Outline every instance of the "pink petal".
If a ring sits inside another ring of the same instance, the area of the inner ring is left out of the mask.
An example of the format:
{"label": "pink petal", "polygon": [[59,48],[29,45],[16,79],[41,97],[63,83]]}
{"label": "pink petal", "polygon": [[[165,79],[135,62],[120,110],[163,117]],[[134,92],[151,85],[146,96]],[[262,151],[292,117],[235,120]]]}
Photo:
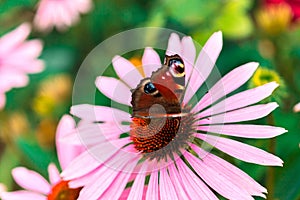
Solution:
{"label": "pink petal", "polygon": [[178,197],[182,198],[183,199],[190,199],[189,195],[186,192],[183,185],[184,185],[184,181],[183,180],[178,173],[176,166],[174,164],[170,164],[168,167],[169,174],[174,187]]}
{"label": "pink petal", "polygon": [[4,200],[47,200],[47,197],[43,195],[28,191],[22,190],[18,191],[12,192],[5,192],[1,193],[1,199]]}
{"label": "pink petal", "polygon": [[300,112],[300,103],[299,103],[295,105],[293,109],[295,113],[296,112]]}
{"label": "pink petal", "polygon": [[180,55],[181,53],[181,44],[179,36],[175,33],[172,33],[169,38],[168,45],[166,53],[166,55],[172,55],[176,54]]}
{"label": "pink petal", "polygon": [[101,92],[112,100],[125,105],[131,106],[131,93],[129,87],[119,80],[115,79],[116,78],[100,76],[96,79],[96,85],[100,92]]}
{"label": "pink petal", "polygon": [[189,153],[188,152],[185,156],[185,157],[196,172],[207,184],[217,192],[223,196],[228,199],[245,199],[254,200],[254,198],[245,191],[243,190],[228,179],[227,178],[224,174],[222,174],[209,166],[204,162],[200,159],[195,157]]}
{"label": "pink petal", "polygon": [[63,142],[61,142],[62,137],[63,138],[74,130],[76,125],[74,120],[71,116],[67,115],[64,115],[60,121],[57,128],[56,133],[56,146],[58,158],[62,169],[65,169],[73,159],[79,155],[84,149],[82,145],[78,146],[67,144]]}
{"label": "pink petal", "polygon": [[13,70],[1,70],[0,68],[0,91],[7,91],[13,88],[22,87],[26,86],[28,84],[29,80],[28,76],[26,74],[18,72],[19,71]]}
{"label": "pink petal", "polygon": [[161,63],[159,55],[156,52],[156,51],[149,47],[147,47],[146,49],[145,47],[144,53],[142,59],[143,69],[146,77],[151,77],[152,73],[160,68],[162,64]]}
{"label": "pink petal", "polygon": [[192,145],[193,150],[199,155],[205,155],[205,157],[200,157],[206,165],[213,169],[219,174],[226,176],[226,177],[229,181],[229,182],[233,183],[237,186],[246,191],[251,195],[260,196],[265,198],[265,195],[262,193],[267,193],[267,190],[250,177],[250,176],[233,165],[218,157],[203,150],[195,145]]}
{"label": "pink petal", "polygon": [[217,115],[208,118],[209,124],[225,123],[229,123],[247,121],[258,119],[266,116],[272,112],[272,111],[278,107],[278,103],[270,103],[266,104],[263,104],[251,106],[232,111]]}
{"label": "pink petal", "polygon": [[146,195],[146,199],[149,200],[157,200],[161,199],[159,197],[158,178],[158,171],[152,171],[150,177],[147,191]]}
{"label": "pink petal", "polygon": [[75,5],[80,13],[86,13],[90,11],[92,9],[93,5],[91,0],[76,0],[76,1]]}
{"label": "pink petal", "polygon": [[122,80],[128,85],[131,89],[136,88],[139,83],[143,78],[142,76],[134,65],[129,61],[124,58],[119,56],[115,56],[113,59],[112,64],[113,62],[113,66],[117,74],[120,78]]}
{"label": "pink petal", "polygon": [[260,125],[236,124],[227,124],[223,125],[218,125],[202,126],[198,126],[197,129],[203,131],[211,133],[219,133],[219,134],[232,136],[248,138],[270,138],[275,137],[284,133],[288,131],[283,128],[277,127],[272,126]]}
{"label": "pink petal", "polygon": [[160,170],[160,178],[159,182],[160,192],[160,199],[178,199],[178,197],[176,193],[175,189],[171,181],[168,173],[167,172],[166,168],[164,168]]}
{"label": "pink petal", "polygon": [[[127,199],[129,193],[129,189],[126,189],[125,189],[126,185],[130,180],[129,179],[131,175],[131,174],[127,172],[123,173],[121,172],[104,193],[100,198],[101,199],[116,199],[123,200]],[[134,167],[133,165],[132,167]],[[123,192],[125,191],[125,193]],[[128,193],[126,192],[128,191]]]}
{"label": "pink petal", "polygon": [[43,47],[42,41],[37,39],[35,39],[33,40],[27,41],[18,46],[18,47],[9,55],[12,56],[15,58],[19,57],[22,59],[33,59],[37,58],[41,54]]}
{"label": "pink petal", "polygon": [[41,60],[37,59],[28,59],[21,56],[17,57],[12,56],[5,60],[4,60],[2,64],[6,66],[8,70],[12,68],[15,68],[13,69],[20,72],[18,73],[37,73],[41,72],[44,68],[45,67],[45,63]]}
{"label": "pink petal", "polygon": [[274,90],[278,87],[278,83],[272,82],[262,86],[244,91],[229,97],[218,103],[214,105],[208,109],[200,113],[201,117],[208,116],[233,110],[247,106],[258,102],[262,100],[271,95]]}
{"label": "pink petal", "polygon": [[[108,160],[113,157],[116,153],[120,152],[120,148],[128,143],[128,140],[124,139],[119,139],[116,141],[106,142],[91,148],[87,151],[84,152],[72,161],[70,165],[61,173],[61,176],[65,178],[63,179],[69,180],[77,178],[82,176],[90,172],[103,164]],[[89,163],[88,165],[85,163]],[[120,146],[115,146],[118,145]]]}
{"label": "pink petal", "polygon": [[143,197],[144,192],[143,192],[145,185],[145,181],[147,166],[147,162],[144,162],[141,167],[140,170],[137,175],[131,188],[129,195],[127,199],[129,200],[142,199]]}
{"label": "pink petal", "polygon": [[102,106],[97,106],[85,104],[81,104],[81,105],[72,106],[71,109],[70,113],[84,120],[94,122],[100,122],[98,121],[107,122],[113,122],[116,124],[120,124],[123,122],[131,122],[131,117],[129,113],[122,111],[118,109]]}
{"label": "pink petal", "polygon": [[50,190],[51,192],[51,187],[50,185],[41,175],[34,171],[26,169],[27,168],[21,167],[17,167],[12,170],[12,175],[17,184],[19,185],[25,189],[40,193],[45,194],[49,194]]}
{"label": "pink petal", "polygon": [[28,23],[24,23],[22,24],[12,31],[6,34],[0,38],[0,55],[4,55],[8,53],[10,53],[11,50],[20,44],[27,38],[30,33],[31,29],[30,25]]}
{"label": "pink petal", "polygon": [[212,191],[207,187],[205,183],[203,183],[201,179],[195,175],[195,173],[191,171],[191,169],[187,167],[185,163],[183,163],[181,159],[177,159],[176,163],[178,167],[178,173],[180,174],[182,181],[182,183],[185,187],[185,189],[187,193],[190,196],[195,199],[201,199],[214,200],[218,200],[218,199]]}
{"label": "pink petal", "polygon": [[222,40],[222,32],[218,32],[214,33],[208,40],[201,51],[196,61],[195,66],[192,72],[189,83],[188,83],[183,103],[187,104],[191,98],[207,78],[212,70],[221,51],[223,43]]}
{"label": "pink petal", "polygon": [[[107,163],[109,167],[110,166],[113,166],[113,168],[104,166],[105,167],[100,168],[95,175],[95,180],[91,180],[91,182],[84,187],[81,191],[78,200],[94,199],[98,199],[109,187],[118,176],[121,173],[131,172],[137,164],[138,160],[137,158],[131,158],[130,159],[131,155],[120,156],[121,154],[115,158],[117,158],[118,159],[113,159],[112,158],[111,163]],[[123,188],[119,188],[122,190],[123,192]]]}
{"label": "pink petal", "polygon": [[59,182],[60,182],[61,179],[60,174],[56,166],[54,165],[56,164],[51,163],[50,165],[49,163],[48,170],[49,178],[51,185],[55,185],[56,184]]}
{"label": "pink petal", "polygon": [[209,89],[208,93],[203,96],[203,97],[192,110],[192,112],[197,112],[205,108],[218,100],[228,94],[235,90],[245,83],[253,74],[257,68],[259,63],[251,62],[234,69],[226,75],[211,88]]}
{"label": "pink petal", "polygon": [[269,166],[282,166],[283,161],[279,158],[267,152],[252,146],[233,140],[226,138],[219,137],[206,134],[197,134],[197,138],[198,137],[211,145],[224,152],[231,156],[244,161],[246,162]]}
{"label": "pink petal", "polygon": [[77,132],[79,139],[82,145],[84,144],[87,148],[90,148],[96,145],[106,142],[110,140],[115,140],[119,139],[121,134],[124,133],[129,132],[131,126],[127,125],[121,125],[117,126],[110,123],[105,123],[103,124],[92,124],[81,126],[78,127]]}
{"label": "pink petal", "polygon": [[186,84],[189,79],[191,75],[192,70],[193,68],[196,55],[196,50],[195,46],[191,37],[190,37],[184,36],[186,37],[183,37],[181,42],[182,44],[182,57],[184,61],[185,66],[186,80]]}

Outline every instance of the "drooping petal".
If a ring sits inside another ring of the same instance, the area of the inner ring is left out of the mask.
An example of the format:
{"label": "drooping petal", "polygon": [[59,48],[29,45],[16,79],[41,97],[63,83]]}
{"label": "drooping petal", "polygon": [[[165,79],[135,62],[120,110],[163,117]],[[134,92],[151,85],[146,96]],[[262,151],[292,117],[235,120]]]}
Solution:
{"label": "drooping petal", "polygon": [[123,122],[129,122],[131,121],[129,113],[117,109],[104,106],[97,106],[86,104],[82,104],[80,105],[72,106],[71,109],[70,113],[86,121],[95,122],[100,122],[98,121],[107,122],[112,122],[121,124]]}
{"label": "drooping petal", "polygon": [[150,175],[150,177],[148,187],[146,194],[146,200],[159,200],[159,195],[158,178],[158,171],[152,171]]}
{"label": "drooping petal", "polygon": [[0,110],[4,107],[6,102],[6,98],[5,94],[1,94],[0,92]]}
{"label": "drooping petal", "polygon": [[270,166],[282,166],[283,162],[281,159],[267,152],[252,146],[233,140],[229,139],[206,134],[196,134],[196,136],[206,142],[231,156],[246,162],[253,163],[261,165]]}
{"label": "drooping petal", "polygon": [[295,105],[293,109],[295,113],[296,112],[300,112],[300,103],[299,103]]}
{"label": "drooping petal", "polygon": [[50,163],[48,167],[48,172],[49,178],[51,185],[54,185],[58,183],[61,179],[60,174],[56,166],[54,165],[56,164]]}
{"label": "drooping petal", "polygon": [[176,163],[178,167],[178,172],[182,180],[182,184],[183,184],[187,193],[191,198],[200,199],[214,200],[218,200],[218,199],[215,195],[203,182],[200,178],[196,176],[186,164],[180,159],[179,158],[176,162]]}
{"label": "drooping petal", "polygon": [[[129,170],[131,169],[133,170],[136,165],[138,161],[138,159],[136,158],[132,158],[132,155],[128,154],[123,154],[122,152],[118,152],[121,154],[115,157],[117,158],[111,160],[106,164],[108,165],[101,168],[96,172],[95,173],[95,180],[91,180],[91,182],[84,187],[81,191],[78,200],[94,199],[98,199],[109,187],[117,177],[120,173],[125,173],[122,170],[130,172]],[[123,188],[119,188],[122,190],[123,192]],[[95,181],[97,180],[102,180],[100,181]]]}
{"label": "drooping petal", "polygon": [[[65,180],[69,180],[73,179],[78,178],[90,172],[100,166],[106,161],[114,156],[120,149],[120,148],[128,143],[128,139],[120,139],[116,141],[106,142],[91,148],[87,151],[84,152],[72,161],[68,167],[61,173],[61,175]],[[89,163],[88,165],[86,164]]]}
{"label": "drooping petal", "polygon": [[217,192],[223,196],[228,199],[245,199],[254,200],[254,198],[245,191],[240,188],[230,181],[230,179],[214,169],[209,166],[201,160],[200,159],[195,157],[189,153],[188,152],[185,156],[185,157],[196,172],[207,184]]}
{"label": "drooping petal", "polygon": [[27,168],[21,167],[17,167],[12,170],[12,175],[17,184],[21,186],[22,188],[39,193],[45,194],[49,194],[50,190],[51,192],[51,187],[50,185],[41,175],[34,171],[26,169]]}
{"label": "drooping petal", "polygon": [[129,200],[142,199],[143,195],[144,192],[143,192],[145,184],[145,180],[147,167],[147,162],[144,162],[141,167],[140,170],[137,175],[131,188],[131,190],[127,199]]}
{"label": "drooping petal", "polygon": [[183,102],[187,104],[191,98],[207,78],[211,72],[221,51],[223,43],[222,40],[222,34],[219,30],[219,32],[214,33],[208,40],[202,49],[196,61],[195,66],[191,74],[190,80],[187,86],[187,87]]}
{"label": "drooping petal", "polygon": [[[226,176],[226,177],[229,181],[237,186],[242,190],[248,191],[247,192],[251,195],[260,196],[265,198],[265,195],[262,193],[267,193],[267,190],[250,177],[249,175],[244,172],[228,162],[208,152],[207,152],[200,148],[195,145],[191,145],[194,151],[198,154],[205,164],[213,169],[219,174]],[[206,155],[202,157],[201,155]]]}
{"label": "drooping petal", "polygon": [[263,125],[258,125],[238,124],[226,124],[222,125],[216,125],[198,126],[197,129],[206,132],[215,133],[219,133],[219,134],[232,136],[248,138],[270,138],[275,137],[284,133],[288,131],[284,129],[284,128],[271,126]]}
{"label": "drooping petal", "polygon": [[182,198],[183,199],[190,199],[189,195],[186,192],[183,185],[185,185],[184,181],[181,178],[178,173],[176,166],[174,164],[170,164],[168,167],[168,169],[170,176],[172,182],[178,197]]}
{"label": "drooping petal", "polygon": [[113,62],[113,66],[117,74],[120,78],[122,80],[132,89],[137,87],[138,83],[144,78],[142,76],[134,65],[129,61],[124,58],[119,56],[115,56],[113,59],[112,64]]}
{"label": "drooping petal", "polygon": [[156,51],[149,47],[147,47],[146,49],[145,47],[144,53],[142,59],[143,69],[146,77],[150,77],[154,71],[155,71],[161,67],[161,63],[160,58]]}
{"label": "drooping petal", "polygon": [[1,199],[4,200],[47,200],[47,197],[43,195],[33,192],[22,190],[18,191],[12,192],[5,192],[1,193]]}
{"label": "drooping petal", "polygon": [[179,199],[179,198],[176,193],[175,189],[167,171],[166,168],[164,168],[160,170],[160,175],[159,180],[160,180],[159,184],[160,192],[160,199],[173,199],[171,200]]}
{"label": "drooping petal", "polygon": [[112,100],[125,105],[131,106],[131,95],[130,88],[122,82],[121,81],[116,79],[116,78],[100,76],[96,79],[96,85],[100,92],[101,92]]}
{"label": "drooping petal", "polygon": [[258,67],[258,63],[254,62],[250,62],[250,63],[245,64],[233,70],[226,75],[220,80],[211,88],[209,90],[207,94],[205,94],[192,110],[192,112],[197,112],[205,108],[218,100],[228,94],[235,90],[245,83],[253,74],[257,68]]}

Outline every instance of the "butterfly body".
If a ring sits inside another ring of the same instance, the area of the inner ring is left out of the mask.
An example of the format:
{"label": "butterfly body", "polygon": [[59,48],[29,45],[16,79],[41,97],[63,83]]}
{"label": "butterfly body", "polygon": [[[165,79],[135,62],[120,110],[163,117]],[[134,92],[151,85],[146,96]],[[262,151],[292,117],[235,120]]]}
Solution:
{"label": "butterfly body", "polygon": [[[151,77],[143,79],[132,92],[132,100],[131,102],[133,109],[131,128],[130,135],[136,149],[152,158],[159,158],[166,157],[166,155],[171,155],[175,148],[174,146],[181,146],[179,141],[187,141],[189,135],[185,134],[186,132],[190,133],[190,126],[186,126],[186,124],[192,124],[192,115],[190,114],[182,108],[182,101],[185,88],[185,73],[183,60],[177,55],[166,56],[164,65],[156,71],[152,73]],[[168,146],[171,148],[166,148]]]}

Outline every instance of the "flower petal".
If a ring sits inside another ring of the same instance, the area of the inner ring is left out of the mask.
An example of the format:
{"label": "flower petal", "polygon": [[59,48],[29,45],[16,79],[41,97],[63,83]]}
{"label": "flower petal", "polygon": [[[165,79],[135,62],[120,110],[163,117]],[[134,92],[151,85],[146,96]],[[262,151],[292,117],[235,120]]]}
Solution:
{"label": "flower petal", "polygon": [[112,122],[117,124],[121,124],[123,122],[131,122],[131,117],[129,113],[117,109],[104,106],[97,106],[86,104],[82,104],[80,105],[72,106],[71,109],[70,113],[86,121],[95,122],[101,122],[99,121],[106,122]]}
{"label": "flower petal", "polygon": [[182,55],[181,55],[184,61],[185,67],[186,84],[189,79],[190,78],[194,63],[196,55],[196,50],[195,46],[191,37],[184,36],[186,37],[183,37],[181,42],[182,44]]}
{"label": "flower petal", "polygon": [[206,185],[200,178],[196,176],[186,164],[180,159],[179,158],[176,162],[176,163],[178,167],[178,172],[181,177],[183,184],[187,193],[191,198],[198,199],[217,200],[219,199],[215,196],[215,195]]}
{"label": "flower petal", "polygon": [[145,184],[146,171],[147,167],[147,162],[144,162],[141,167],[140,170],[137,175],[131,188],[129,195],[127,199],[129,200],[142,199],[143,197],[143,192]]}
{"label": "flower petal", "polygon": [[275,137],[284,133],[288,131],[283,128],[277,127],[272,126],[260,125],[236,124],[227,124],[223,125],[219,125],[199,126],[198,125],[197,130],[203,131],[211,133],[220,133],[218,134],[233,136],[247,138],[270,138]]}
{"label": "flower petal", "polygon": [[150,175],[150,177],[148,187],[146,194],[146,200],[159,200],[159,196],[158,179],[158,171],[152,171]]}
{"label": "flower petal", "polygon": [[116,78],[100,76],[96,78],[96,85],[100,92],[101,92],[112,100],[125,105],[131,106],[131,93],[129,87],[119,80],[116,79]]}
{"label": "flower petal", "polygon": [[237,186],[232,182],[230,182],[230,179],[223,174],[217,171],[209,166],[204,162],[198,158],[189,153],[188,152],[185,156],[185,157],[196,172],[207,184],[217,192],[223,196],[228,199],[245,199],[254,200],[254,198],[245,191],[240,188]]}
{"label": "flower petal", "polygon": [[58,183],[61,179],[60,174],[56,166],[54,165],[56,164],[50,163],[48,167],[48,172],[49,178],[51,185],[54,185]]}
{"label": "flower petal", "polygon": [[137,87],[138,83],[144,78],[142,76],[134,65],[129,61],[124,58],[119,56],[115,56],[113,59],[113,65],[116,72],[119,77],[132,89]]}
{"label": "flower petal", "polygon": [[33,192],[22,190],[18,191],[12,192],[5,192],[1,193],[1,199],[4,200],[47,200],[47,197],[43,195]]}
{"label": "flower petal", "polygon": [[295,113],[296,112],[300,112],[300,103],[299,103],[295,105],[293,109]]}
{"label": "flower petal", "polygon": [[222,40],[222,32],[218,32],[214,33],[208,40],[202,49],[196,61],[195,66],[191,74],[192,74],[189,81],[184,98],[183,103],[187,104],[191,98],[207,78],[212,70],[221,51],[223,43]]}
{"label": "flower petal", "polygon": [[160,59],[160,58],[156,51],[149,47],[147,47],[146,49],[145,47],[144,53],[142,59],[143,69],[146,77],[150,77],[154,71],[158,70],[161,66],[162,65]]}
{"label": "flower petal", "polygon": [[278,107],[278,103],[270,103],[266,104],[261,104],[247,107],[232,111],[206,118],[208,123],[208,124],[227,123],[239,122],[253,120],[261,118],[266,116],[272,112],[272,111]]}
{"label": "flower petal", "polygon": [[[72,161],[68,167],[61,173],[61,175],[65,180],[69,180],[81,177],[95,169],[100,166],[106,161],[114,156],[120,149],[120,148],[128,143],[128,140],[120,139],[117,140],[108,142],[105,142],[101,144],[91,148],[87,151],[84,152]],[[118,145],[120,146],[115,146]],[[88,165],[86,164],[89,163]]]}
{"label": "flower petal", "polygon": [[[230,163],[208,152],[207,152],[200,148],[195,145],[191,145],[193,149],[200,157],[206,165],[215,170],[218,174],[226,176],[229,182],[233,183],[241,189],[246,191],[251,195],[260,196],[264,198],[266,196],[262,193],[267,193],[267,190],[250,177],[250,176],[241,170]],[[202,157],[201,155],[206,155]]]}
{"label": "flower petal", "polygon": [[220,80],[211,88],[209,89],[208,93],[206,93],[192,110],[192,112],[197,112],[205,108],[231,92],[238,88],[248,80],[253,74],[257,68],[259,64],[255,62],[251,62],[236,68],[230,72],[226,75]]}
{"label": "flower petal", "polygon": [[[84,187],[81,191],[78,200],[94,199],[98,199],[109,187],[117,177],[120,173],[130,172],[130,170],[133,170],[136,165],[138,161],[137,157],[132,159],[132,155],[126,154],[121,155],[121,154],[117,156],[116,155],[115,159],[110,160],[110,162],[107,166],[113,166],[113,168],[104,166],[97,171],[95,175],[95,179],[93,180]],[[119,188],[122,190],[123,192],[123,188]],[[120,169],[121,170],[116,170],[116,169]],[[102,180],[100,181],[97,180]]]}
{"label": "flower petal", "polygon": [[181,44],[180,39],[178,35],[179,34],[173,33],[172,33],[169,38],[168,45],[166,52],[167,53],[165,54],[170,56],[176,54],[180,55],[181,53]]}
{"label": "flower petal", "polygon": [[0,54],[3,55],[10,53],[11,50],[15,47],[21,43],[29,36],[31,29],[29,23],[24,23],[22,24],[12,31],[6,34],[0,38]]}
{"label": "flower petal", "polygon": [[45,194],[49,194],[50,190],[51,192],[51,187],[50,185],[41,175],[34,171],[26,169],[27,168],[21,167],[17,167],[12,170],[12,175],[17,184],[19,185],[25,189],[40,193]]}
{"label": "flower petal", "polygon": [[196,136],[206,142],[231,156],[244,161],[246,162],[253,163],[261,165],[270,166],[282,166],[283,162],[280,158],[260,149],[237,141],[229,139],[206,134],[196,134]]}
{"label": "flower petal", "polygon": [[82,144],[78,145],[68,144],[64,142],[61,141],[62,138],[71,133],[75,130],[75,120],[69,115],[64,115],[61,119],[57,127],[56,134],[56,145],[57,153],[60,165],[62,169],[65,169],[73,159],[79,155],[84,149],[83,145]]}
{"label": "flower petal", "polygon": [[[186,193],[184,188],[185,182],[183,181],[178,173],[176,166],[173,163],[168,166],[168,169],[170,176],[172,182],[176,192],[179,197],[183,199],[190,199],[188,193]],[[190,194],[191,197],[194,195]]]}
{"label": "flower petal", "polygon": [[174,187],[172,182],[171,181],[168,173],[166,169],[167,168],[164,168],[160,170],[160,180],[159,184],[160,192],[160,199],[179,199],[177,195]]}
{"label": "flower petal", "polygon": [[227,98],[200,113],[201,116],[209,116],[241,108],[258,102],[262,100],[271,95],[274,90],[278,87],[278,83],[272,82],[262,86],[247,90],[234,95]]}
{"label": "flower petal", "polygon": [[6,98],[5,94],[1,94],[0,92],[0,110],[5,106],[6,102]]}

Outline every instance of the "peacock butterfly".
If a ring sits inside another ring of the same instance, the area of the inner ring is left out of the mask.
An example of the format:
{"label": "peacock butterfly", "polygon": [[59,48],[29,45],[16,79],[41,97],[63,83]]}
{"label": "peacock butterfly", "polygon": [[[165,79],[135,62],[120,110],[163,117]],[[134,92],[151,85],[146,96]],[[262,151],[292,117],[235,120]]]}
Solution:
{"label": "peacock butterfly", "polygon": [[178,54],[170,56],[166,55],[164,65],[156,71],[152,73],[151,77],[148,77],[142,80],[134,90],[132,90],[132,99],[131,103],[133,109],[130,135],[136,149],[151,159],[157,159],[172,157],[174,151],[178,151],[186,142],[190,135],[192,122],[192,116],[189,112],[183,111],[182,103],[185,87],[185,66],[182,58]]}

